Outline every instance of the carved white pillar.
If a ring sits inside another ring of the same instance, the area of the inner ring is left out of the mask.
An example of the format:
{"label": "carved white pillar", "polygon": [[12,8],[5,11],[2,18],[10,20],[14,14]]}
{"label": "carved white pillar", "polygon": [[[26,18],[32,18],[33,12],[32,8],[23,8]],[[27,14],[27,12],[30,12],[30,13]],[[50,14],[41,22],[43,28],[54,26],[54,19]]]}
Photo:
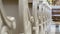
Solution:
{"label": "carved white pillar", "polygon": [[28,8],[29,10],[28,5],[28,0],[22,0],[22,2],[23,6],[22,4],[23,10],[23,17],[24,29],[24,34],[32,34],[31,28],[31,24],[28,17]]}
{"label": "carved white pillar", "polygon": [[35,23],[34,21],[36,29],[35,30],[35,34],[39,34],[39,22],[37,14],[38,10],[37,9],[39,2],[39,0],[33,0],[33,13],[32,11],[33,15],[33,16],[35,20]]}

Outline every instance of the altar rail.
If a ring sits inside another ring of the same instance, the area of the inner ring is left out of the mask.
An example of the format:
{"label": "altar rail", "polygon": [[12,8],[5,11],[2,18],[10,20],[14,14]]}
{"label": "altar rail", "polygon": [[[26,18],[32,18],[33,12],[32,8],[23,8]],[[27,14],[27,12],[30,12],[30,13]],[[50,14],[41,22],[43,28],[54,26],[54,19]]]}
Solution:
{"label": "altar rail", "polygon": [[28,0],[23,0],[22,5],[23,3],[23,16],[24,28],[24,34],[48,34],[46,33],[47,29],[52,22],[52,9],[48,3],[46,2],[44,2],[40,3],[39,0],[33,0],[33,2],[32,10],[31,14],[28,6]]}

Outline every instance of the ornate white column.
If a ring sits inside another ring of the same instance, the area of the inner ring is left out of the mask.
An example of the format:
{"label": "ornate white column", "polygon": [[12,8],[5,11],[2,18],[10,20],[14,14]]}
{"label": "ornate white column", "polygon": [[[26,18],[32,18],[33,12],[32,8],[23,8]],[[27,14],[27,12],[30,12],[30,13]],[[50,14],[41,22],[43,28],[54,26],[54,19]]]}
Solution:
{"label": "ornate white column", "polygon": [[24,34],[32,34],[32,30],[31,32],[32,28],[31,30],[31,24],[29,20],[28,13],[29,12],[28,9],[29,9],[28,6],[28,0],[22,0],[22,2],[23,6],[22,4],[23,12],[23,17],[24,29]]}
{"label": "ornate white column", "polygon": [[39,34],[39,22],[37,12],[38,14],[38,9],[37,9],[39,2],[39,0],[33,0],[33,13],[32,11],[34,19],[35,21],[34,20],[36,30],[35,28],[35,34]]}

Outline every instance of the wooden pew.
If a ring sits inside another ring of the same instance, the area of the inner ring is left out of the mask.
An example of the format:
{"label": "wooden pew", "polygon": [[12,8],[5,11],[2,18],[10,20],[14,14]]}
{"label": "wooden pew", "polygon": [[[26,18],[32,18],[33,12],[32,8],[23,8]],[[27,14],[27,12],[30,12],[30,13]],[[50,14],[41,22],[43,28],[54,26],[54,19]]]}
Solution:
{"label": "wooden pew", "polygon": [[[53,21],[60,21],[60,7],[58,6],[53,6],[52,9],[52,15]],[[54,9],[54,7],[55,7],[55,8]]]}

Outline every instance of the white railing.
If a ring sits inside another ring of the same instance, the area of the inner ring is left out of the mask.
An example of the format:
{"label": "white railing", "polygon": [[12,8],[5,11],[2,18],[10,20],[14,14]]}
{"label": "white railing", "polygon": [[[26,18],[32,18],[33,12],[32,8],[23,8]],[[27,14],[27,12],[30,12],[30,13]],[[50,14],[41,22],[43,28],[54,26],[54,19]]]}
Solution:
{"label": "white railing", "polygon": [[[29,7],[28,7],[28,0],[21,0],[22,1],[22,5],[21,6],[22,6],[22,9],[24,9],[22,11],[23,12],[24,34],[32,34],[33,33],[33,31],[36,31],[34,32],[35,34],[46,34],[47,29],[52,22],[52,12],[51,11],[52,11],[51,8],[48,3],[45,2],[43,2],[40,5],[39,0],[33,0],[33,6],[32,6],[32,16],[29,10]],[[14,20],[13,21],[11,21],[11,19],[10,20],[8,18],[10,18],[9,16],[7,19],[4,13],[4,8],[3,8],[2,1],[0,0],[0,9],[3,15],[4,19],[9,27],[10,26],[11,27],[11,25],[10,24],[12,24],[12,22],[14,22]],[[37,7],[39,7],[38,9]],[[11,23],[9,24],[9,23]],[[16,25],[15,26],[16,26]],[[15,27],[14,27],[15,28]],[[10,31],[9,31],[10,32]],[[1,33],[1,32],[0,33]]]}
{"label": "white railing", "polygon": [[[30,13],[29,10],[28,4],[28,0],[24,0],[22,1],[23,7],[23,16],[24,28],[24,34],[33,34],[31,33],[40,34],[46,34],[47,29],[52,22],[52,9],[47,2],[42,2],[40,5],[39,0],[33,0],[32,12]],[[40,8],[37,8],[38,7]],[[32,16],[31,14],[32,13]],[[33,33],[33,31],[34,31],[34,32]]]}
{"label": "white railing", "polygon": [[[52,9],[47,2],[43,2],[43,3],[39,5],[39,14],[41,15],[39,15],[41,23],[40,25],[41,27],[41,33],[39,34],[46,34],[46,32],[45,32],[50,24],[52,23]],[[41,16],[41,17],[40,18],[40,16]],[[41,18],[42,18],[42,19],[41,20]]]}

